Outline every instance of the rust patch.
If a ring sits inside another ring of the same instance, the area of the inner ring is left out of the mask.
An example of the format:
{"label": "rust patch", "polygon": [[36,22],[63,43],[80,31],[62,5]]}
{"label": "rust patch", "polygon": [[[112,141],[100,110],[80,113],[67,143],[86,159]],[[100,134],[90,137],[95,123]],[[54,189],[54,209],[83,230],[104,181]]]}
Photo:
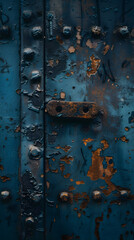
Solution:
{"label": "rust patch", "polygon": [[108,142],[104,139],[104,140],[101,141],[101,142],[104,146],[102,149],[104,150],[108,148],[109,146]]}
{"label": "rust patch", "polygon": [[62,240],[72,240],[73,239],[73,235],[71,236],[67,235],[63,235],[62,238]]}
{"label": "rust patch", "polygon": [[76,36],[77,40],[77,44],[80,45],[82,37],[81,36],[81,27],[79,26],[75,29],[77,29],[77,33]]}
{"label": "rust patch", "polygon": [[106,55],[110,48],[111,47],[107,44],[104,48],[103,53],[103,55]]}
{"label": "rust patch", "polygon": [[76,181],[76,185],[86,184],[85,183],[84,181]]}
{"label": "rust patch", "polygon": [[71,191],[75,190],[74,186],[69,186],[69,191]]}
{"label": "rust patch", "polygon": [[121,136],[123,137],[120,137],[120,140],[123,142],[129,143],[127,142],[129,141],[125,136]]}
{"label": "rust patch", "polygon": [[56,36],[56,39],[59,43],[60,44],[62,45],[63,43],[63,41],[60,36]]}
{"label": "rust patch", "polygon": [[68,50],[70,54],[71,53],[74,53],[75,52],[75,48],[72,46],[70,46]]}
{"label": "rust patch", "polygon": [[92,49],[92,48],[96,48],[98,45],[98,43],[96,42],[92,42],[89,38],[86,43],[86,46]]}
{"label": "rust patch", "polygon": [[[109,146],[106,140],[102,140],[101,143],[103,143],[104,147],[102,148],[103,149],[99,148],[95,151],[92,151],[92,164],[89,168],[87,175],[91,180],[95,181],[99,179],[103,179],[106,183],[108,185],[107,189],[103,189],[103,193],[106,195],[108,195],[113,191],[117,189],[116,185],[114,185],[111,181],[112,176],[118,171],[114,168],[113,157],[109,156],[103,157],[102,155],[101,157],[102,150],[104,150],[108,148]],[[107,166],[108,167],[104,168],[103,163],[104,159],[105,159]]]}
{"label": "rust patch", "polygon": [[3,165],[0,164],[0,170],[2,170],[3,172],[4,168]]}
{"label": "rust patch", "polygon": [[100,240],[99,230],[100,222],[104,221],[103,220],[103,212],[101,216],[102,217],[97,217],[95,220],[95,225],[96,223],[95,230],[95,235],[97,239],[98,240]]}
{"label": "rust patch", "polygon": [[69,156],[65,156],[61,158],[60,157],[60,161],[63,161],[67,164],[71,164],[71,162],[75,159],[73,157]]}
{"label": "rust patch", "polygon": [[71,146],[66,145],[65,147],[57,146],[56,149],[61,149],[66,152],[68,152],[71,148]]}
{"label": "rust patch", "polygon": [[65,174],[64,177],[65,179],[69,178],[71,174],[69,173]]}
{"label": "rust patch", "polygon": [[61,172],[63,173],[65,169],[65,167],[63,163],[60,163],[60,166],[59,164]]}
{"label": "rust patch", "polygon": [[6,176],[0,176],[0,180],[1,179],[3,183],[10,180],[10,178]]}
{"label": "rust patch", "polygon": [[88,67],[87,72],[87,76],[90,77],[91,75],[95,75],[96,74],[98,69],[99,69],[101,60],[97,58],[96,59],[94,55],[93,55],[90,57],[91,65],[92,66]]}
{"label": "rust patch", "polygon": [[84,139],[82,140],[85,146],[87,146],[87,143],[89,143],[95,140],[91,138],[87,138],[89,139]]}

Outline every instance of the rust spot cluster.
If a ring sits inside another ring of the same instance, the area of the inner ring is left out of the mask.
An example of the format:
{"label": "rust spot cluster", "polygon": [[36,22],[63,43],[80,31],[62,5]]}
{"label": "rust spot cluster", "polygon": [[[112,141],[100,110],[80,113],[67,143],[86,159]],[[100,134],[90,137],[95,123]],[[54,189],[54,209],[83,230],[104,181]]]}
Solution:
{"label": "rust spot cluster", "polygon": [[99,58],[95,58],[95,56],[93,55],[90,57],[91,65],[92,66],[88,67],[87,72],[87,76],[89,77],[96,74],[100,66],[101,60]]}

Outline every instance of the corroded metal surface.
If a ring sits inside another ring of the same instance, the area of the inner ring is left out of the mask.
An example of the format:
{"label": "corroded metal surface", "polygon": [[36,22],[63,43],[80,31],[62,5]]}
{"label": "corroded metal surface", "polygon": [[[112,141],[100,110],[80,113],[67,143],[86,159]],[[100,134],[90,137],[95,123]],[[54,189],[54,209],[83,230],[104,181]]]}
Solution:
{"label": "corroded metal surface", "polygon": [[46,112],[50,113],[49,114],[49,115],[62,118],[68,118],[92,119],[96,117],[96,116],[100,114],[100,115],[103,114],[103,110],[97,106],[96,105],[95,103],[81,102],[73,102],[61,101],[51,100],[46,106]]}
{"label": "corroded metal surface", "polygon": [[[133,204],[134,184],[133,171],[134,167],[133,140],[133,122],[134,116],[133,103],[134,99],[133,58],[132,54],[134,41],[133,27],[134,1],[117,1],[85,0],[81,1],[77,0],[64,1],[58,0],[46,0],[46,7],[46,99],[47,106],[46,117],[46,199],[46,239],[49,240],[53,239],[70,240],[78,239],[83,240],[119,240],[134,239],[133,224]],[[72,108],[75,101],[84,104],[93,103],[103,111],[102,115],[98,114],[87,121],[78,121],[79,118],[73,119],[73,113],[77,115],[77,108]],[[64,114],[69,117],[66,119],[61,118]],[[57,109],[55,108],[63,104],[62,108]],[[64,113],[64,106],[68,105]],[[50,110],[47,109],[50,103]]]}

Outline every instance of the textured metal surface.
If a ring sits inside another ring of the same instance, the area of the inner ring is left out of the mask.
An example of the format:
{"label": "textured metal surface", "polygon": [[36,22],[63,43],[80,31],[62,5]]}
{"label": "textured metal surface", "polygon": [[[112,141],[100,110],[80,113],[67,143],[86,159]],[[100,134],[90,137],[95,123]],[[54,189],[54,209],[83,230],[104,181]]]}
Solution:
{"label": "textured metal surface", "polygon": [[117,1],[85,0],[81,1],[77,0],[46,0],[46,56],[47,60],[46,71],[46,103],[50,101],[89,102],[93,102],[104,110],[103,116],[97,116],[93,119],[89,121],[79,121],[76,119],[63,119],[59,113],[59,118],[54,118],[46,112],[46,192],[47,196],[46,207],[46,240],[54,239],[69,240],[74,239],[89,240],[119,240],[134,239],[133,224],[134,206],[134,184],[133,171],[134,167],[133,140],[133,112],[134,90],[133,86],[134,82],[133,77],[133,31],[134,1]]}
{"label": "textured metal surface", "polygon": [[98,115],[103,113],[103,110],[97,106],[96,105],[95,103],[91,103],[85,102],[87,103],[81,102],[57,101],[53,100],[47,103],[46,108],[45,112],[47,112],[52,116],[62,118],[67,118],[84,119],[92,119],[96,117]]}
{"label": "textured metal surface", "polygon": [[[0,239],[41,240],[77,240],[134,240],[133,226],[134,222],[134,142],[133,138],[134,130],[134,81],[133,77],[134,63],[133,53],[134,37],[133,19],[134,13],[134,2],[130,0],[44,0],[8,0],[0,2],[0,233]],[[44,134],[45,136],[45,152],[44,149]]]}

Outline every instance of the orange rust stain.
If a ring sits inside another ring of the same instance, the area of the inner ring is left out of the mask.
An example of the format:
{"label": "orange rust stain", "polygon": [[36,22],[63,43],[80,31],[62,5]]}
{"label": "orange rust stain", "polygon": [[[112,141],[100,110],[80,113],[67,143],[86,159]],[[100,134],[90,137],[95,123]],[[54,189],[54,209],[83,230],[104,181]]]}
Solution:
{"label": "orange rust stain", "polygon": [[98,44],[97,42],[92,42],[89,38],[86,43],[86,46],[90,48],[95,48],[99,45]]}
{"label": "orange rust stain", "polygon": [[[117,188],[111,181],[112,176],[118,171],[115,168],[114,170],[114,165],[112,159],[114,158],[107,156],[105,157],[101,156],[102,149],[100,148],[99,147],[96,151],[92,151],[92,164],[89,168],[87,175],[87,176],[91,178],[91,180],[95,181],[99,179],[103,179],[106,183],[108,185],[107,189],[104,189],[103,192],[105,195],[109,195],[112,191],[116,190]],[[103,164],[104,158],[107,164],[107,168],[104,168]]]}
{"label": "orange rust stain", "polygon": [[76,185],[86,184],[85,183],[84,181],[76,181]]}
{"label": "orange rust stain", "polygon": [[60,163],[60,166],[59,164],[61,172],[63,173],[65,169],[65,167],[63,163]]}
{"label": "orange rust stain", "polygon": [[70,175],[72,174],[68,173],[64,175],[64,179],[65,177],[66,179],[70,177]]}
{"label": "orange rust stain", "polygon": [[106,55],[110,48],[111,47],[107,44],[104,48],[103,53],[105,55]]}
{"label": "orange rust stain", "polygon": [[9,177],[5,176],[0,176],[0,178],[2,181],[3,182],[9,181],[11,179]]}
{"label": "orange rust stain", "polygon": [[0,170],[4,170],[3,164],[2,166],[0,163]]}
{"label": "orange rust stain", "polygon": [[129,131],[129,127],[125,127],[125,131]]}
{"label": "orange rust stain", "polygon": [[120,140],[124,142],[128,143],[129,140],[124,136],[123,136],[119,138],[121,139]]}
{"label": "orange rust stain", "polygon": [[69,180],[72,182],[75,180],[71,179]]}
{"label": "orange rust stain", "polygon": [[70,54],[71,53],[74,53],[75,52],[75,48],[72,46],[70,46],[68,50]]}
{"label": "orange rust stain", "polygon": [[104,140],[101,141],[101,142],[104,146],[102,149],[104,150],[108,148],[109,146],[108,142],[104,139]]}
{"label": "orange rust stain", "polygon": [[79,26],[78,25],[76,29],[77,29],[76,39],[77,37],[77,44],[80,44],[81,43],[81,39],[82,39],[80,32],[81,34],[81,27]]}
{"label": "orange rust stain", "polygon": [[71,191],[75,190],[74,186],[69,186],[69,191]]}
{"label": "orange rust stain", "polygon": [[95,151],[92,151],[92,164],[89,169],[87,175],[89,177],[94,181],[99,179],[101,178],[102,180],[104,171],[103,164],[104,157],[100,156],[101,150],[102,152],[101,148],[99,148]]}
{"label": "orange rust stain", "polygon": [[91,67],[88,67],[87,74],[88,77],[92,76],[90,75],[95,75],[96,74],[98,69],[99,69],[101,60],[97,58],[96,59],[94,55],[93,54],[90,58],[91,62]]}
{"label": "orange rust stain", "polygon": [[100,240],[99,230],[100,222],[104,221],[103,220],[103,212],[101,216],[102,217],[97,217],[95,220],[95,225],[96,223],[95,230],[95,235],[97,240]]}
{"label": "orange rust stain", "polygon": [[61,158],[60,157],[60,161],[63,161],[67,164],[71,164],[71,162],[75,159],[73,157],[69,156],[65,156]]}
{"label": "orange rust stain", "polygon": [[62,235],[62,240],[73,240],[74,238],[73,234],[72,236],[66,235]]}
{"label": "orange rust stain", "polygon": [[58,173],[58,169],[54,169],[56,170],[51,170],[52,173]]}
{"label": "orange rust stain", "polygon": [[56,39],[59,43],[60,44],[62,45],[63,44],[63,40],[59,37],[61,36],[56,36]]}
{"label": "orange rust stain", "polygon": [[65,147],[57,146],[56,149],[61,149],[66,152],[68,152],[71,148],[71,146],[66,145]]}
{"label": "orange rust stain", "polygon": [[17,126],[15,130],[16,133],[20,132],[21,129],[20,126]]}
{"label": "orange rust stain", "polygon": [[87,143],[94,141],[94,139],[90,138],[86,139],[84,139],[82,140],[85,146],[87,146]]}

